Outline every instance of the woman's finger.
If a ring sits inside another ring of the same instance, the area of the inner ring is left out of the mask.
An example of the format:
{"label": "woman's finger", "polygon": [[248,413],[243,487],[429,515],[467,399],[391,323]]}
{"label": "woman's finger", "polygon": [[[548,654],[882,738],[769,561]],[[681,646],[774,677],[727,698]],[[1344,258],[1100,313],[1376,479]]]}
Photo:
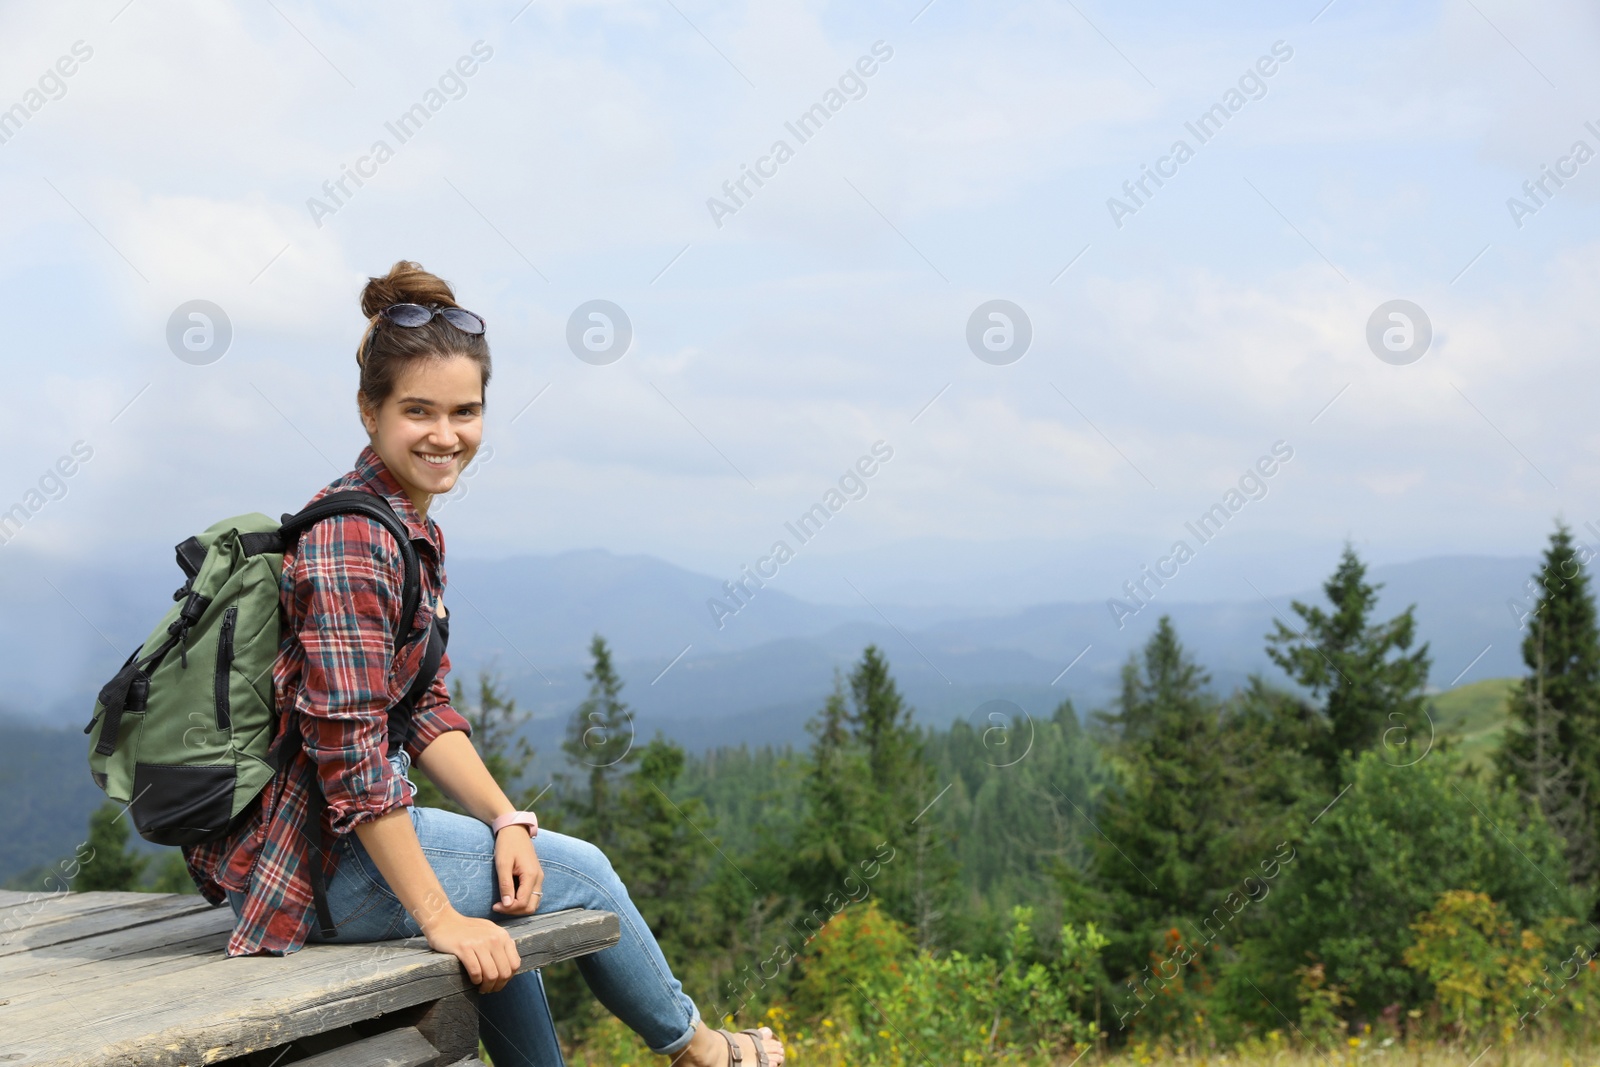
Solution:
{"label": "woman's finger", "polygon": [[542,866],[535,850],[533,861],[534,869],[532,875],[532,890],[538,892],[542,892],[545,875]]}
{"label": "woman's finger", "polygon": [[476,951],[480,964],[482,978],[479,989],[480,992],[494,992],[498,987],[497,983],[502,979],[500,962],[496,958],[491,948],[484,946],[479,946]]}
{"label": "woman's finger", "polygon": [[537,906],[537,900],[534,896],[538,881],[542,873],[540,865],[530,849],[528,853],[519,856],[517,890],[514,910],[525,914]]}
{"label": "woman's finger", "polygon": [[513,875],[515,867],[515,856],[508,852],[497,849],[495,856],[495,865],[497,873],[499,886],[499,903],[509,908],[515,898],[515,889],[513,879]]}
{"label": "woman's finger", "polygon": [[458,958],[466,970],[470,981],[475,985],[481,984],[483,977],[483,971],[476,952],[471,946],[463,945],[458,949]]}
{"label": "woman's finger", "polygon": [[482,951],[489,964],[485,971],[488,977],[483,992],[495,992],[502,988],[510,978],[510,971],[503,946],[498,938],[486,945]]}
{"label": "woman's finger", "polygon": [[499,948],[502,956],[505,969],[502,987],[510,981],[517,973],[520,966],[520,955],[517,950],[514,940],[506,933]]}

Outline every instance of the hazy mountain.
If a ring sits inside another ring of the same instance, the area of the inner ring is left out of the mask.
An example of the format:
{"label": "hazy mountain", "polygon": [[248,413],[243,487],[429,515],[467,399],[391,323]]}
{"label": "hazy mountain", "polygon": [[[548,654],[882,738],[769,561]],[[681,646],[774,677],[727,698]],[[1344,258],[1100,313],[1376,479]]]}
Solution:
{"label": "hazy mountain", "polygon": [[[1115,690],[1119,669],[1166,611],[1222,692],[1241,684],[1252,670],[1281,679],[1263,653],[1263,637],[1277,616],[1298,625],[1290,600],[1322,601],[1320,589],[1211,602],[1156,599],[1118,627],[1104,600],[965,610],[946,604],[814,605],[769,585],[717,628],[705,601],[727,595],[720,581],[650,557],[594,551],[451,563],[447,596],[454,616],[451,645],[455,674],[469,681],[480,667],[494,669],[531,718],[523,730],[540,751],[533,773],[543,781],[558,767],[565,722],[587,690],[588,642],[597,631],[613,646],[641,741],[660,731],[695,751],[718,745],[808,743],[805,724],[826,696],[836,670],[847,671],[869,642],[885,649],[899,685],[925,724],[944,725],[994,699],[1012,700],[1032,716],[1047,716],[1069,695],[1082,713],[1104,704]],[[95,692],[164,610],[180,578],[175,563],[141,557],[122,568],[103,560],[73,568],[8,550],[0,555],[0,667],[10,742],[0,758],[0,783],[9,799],[0,813],[0,878],[71,851],[99,794],[88,778],[83,734]],[[1416,603],[1421,639],[1431,642],[1436,688],[1521,673],[1517,619],[1508,606],[1536,565],[1532,558],[1449,557],[1375,568],[1371,579],[1386,582],[1379,610],[1386,616]],[[862,574],[860,561],[839,565]]]}
{"label": "hazy mountain", "polygon": [[[1277,676],[1262,648],[1275,614],[1298,626],[1290,600],[1322,601],[1320,589],[1264,595],[1214,602],[1167,601],[1168,590],[1119,625],[1104,601],[1040,603],[1007,610],[874,601],[853,606],[808,603],[769,584],[717,625],[707,601],[736,605],[721,581],[647,556],[591,551],[450,563],[447,595],[454,615],[451,652],[457,676],[491,666],[536,720],[563,719],[584,693],[589,639],[599,632],[612,644],[644,732],[660,727],[688,742],[801,740],[805,718],[822,702],[836,668],[847,669],[870,641],[886,650],[902,687],[925,722],[945,723],[1000,695],[1044,715],[1065,695],[1091,707],[1113,693],[1119,668],[1165,610],[1223,691],[1259,670]],[[73,568],[8,550],[0,560],[0,593],[9,609],[0,620],[0,676],[5,678],[4,709],[46,723],[86,723],[95,692],[164,609],[180,577],[174,563],[140,554],[120,568],[105,560]],[[1432,644],[1435,687],[1519,671],[1517,619],[1507,605],[1536,566],[1532,558],[1448,557],[1375,568],[1371,578],[1385,583],[1380,610],[1387,615],[1415,602],[1421,638]]]}

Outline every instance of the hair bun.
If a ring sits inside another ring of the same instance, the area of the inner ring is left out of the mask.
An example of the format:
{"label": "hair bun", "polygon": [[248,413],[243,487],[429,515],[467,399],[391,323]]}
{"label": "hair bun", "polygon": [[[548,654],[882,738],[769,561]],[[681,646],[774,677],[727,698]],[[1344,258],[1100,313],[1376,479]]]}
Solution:
{"label": "hair bun", "polygon": [[412,303],[450,307],[457,306],[450,285],[414,261],[400,260],[394,264],[386,275],[370,277],[361,294],[360,305],[364,316],[370,319],[383,309],[397,303]]}

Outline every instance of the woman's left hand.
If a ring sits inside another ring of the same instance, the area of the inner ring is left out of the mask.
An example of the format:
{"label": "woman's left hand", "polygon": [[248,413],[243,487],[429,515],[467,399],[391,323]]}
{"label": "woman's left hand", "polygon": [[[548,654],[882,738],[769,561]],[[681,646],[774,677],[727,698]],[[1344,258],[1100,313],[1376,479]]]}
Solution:
{"label": "woman's left hand", "polygon": [[503,915],[527,915],[536,912],[542,900],[543,869],[537,857],[532,840],[525,826],[514,824],[503,828],[495,837],[495,865],[501,898],[492,905],[492,910]]}

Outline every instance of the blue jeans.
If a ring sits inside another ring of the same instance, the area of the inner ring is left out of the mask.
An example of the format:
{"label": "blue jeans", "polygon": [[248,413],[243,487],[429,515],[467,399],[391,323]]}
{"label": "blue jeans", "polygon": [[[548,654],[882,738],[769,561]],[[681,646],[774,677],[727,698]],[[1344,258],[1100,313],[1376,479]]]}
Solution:
{"label": "blue jeans", "polygon": [[[577,958],[576,964],[596,998],[659,1054],[675,1055],[688,1045],[699,1021],[697,1008],[673,975],[654,938],[603,852],[589,842],[540,828],[533,842],[545,875],[538,913],[577,907],[610,911],[618,916],[621,940],[612,947]],[[505,923],[515,919],[490,910],[499,896],[492,833],[485,822],[441,809],[410,806],[408,810],[425,856],[439,879],[452,906],[463,915]],[[327,885],[328,903],[337,931],[332,943],[358,943],[420,936],[421,930],[397,898],[354,832],[339,836],[333,847],[336,868]],[[530,970],[517,974],[501,991],[478,996],[481,1036],[496,1067],[526,1067],[561,1062],[538,974]],[[236,916],[243,904],[243,894],[227,891]],[[323,941],[314,925],[307,941]]]}

